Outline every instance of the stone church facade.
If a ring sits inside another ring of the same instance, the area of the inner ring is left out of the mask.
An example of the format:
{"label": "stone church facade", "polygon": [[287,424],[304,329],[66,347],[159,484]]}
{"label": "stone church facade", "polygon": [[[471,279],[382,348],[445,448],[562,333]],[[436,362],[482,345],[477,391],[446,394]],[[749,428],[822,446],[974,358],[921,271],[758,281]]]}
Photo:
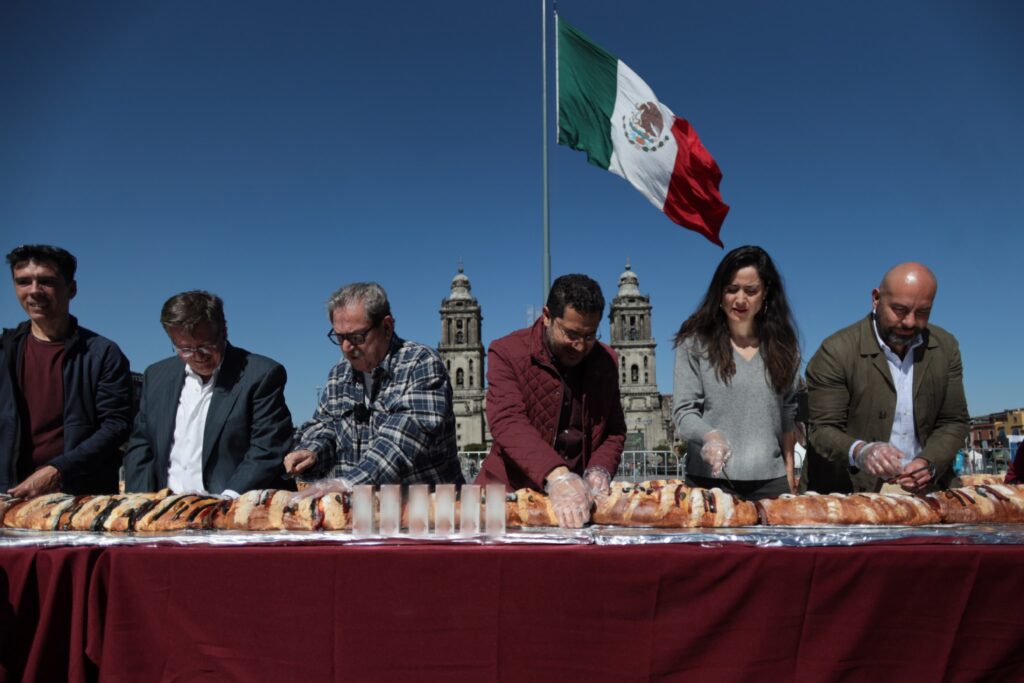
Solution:
{"label": "stone church facade", "polygon": [[638,278],[627,263],[625,272],[620,275],[617,294],[611,302],[609,313],[611,336],[609,344],[617,353],[619,360],[621,398],[627,427],[626,450],[651,450],[672,445],[671,397],[659,394],[656,379],[655,355],[656,343],[652,333],[650,296],[640,293]]}
{"label": "stone church facade", "polygon": [[[674,432],[671,417],[671,396],[659,394],[656,382],[655,361],[655,341],[652,335],[650,298],[640,292],[638,278],[628,265],[620,277],[618,291],[609,308],[611,338],[608,343],[618,354],[620,366],[620,389],[627,428],[626,450],[651,450],[672,445]],[[485,349],[482,343],[482,315],[480,305],[471,292],[471,283],[461,267],[451,283],[451,293],[440,303],[441,339],[438,349],[451,377],[459,450],[478,444],[489,446],[491,439],[486,423],[485,408]]]}
{"label": "stone church facade", "polygon": [[471,293],[471,283],[461,267],[452,281],[450,295],[442,301],[440,312],[441,320],[441,339],[438,350],[451,378],[458,448],[465,451],[465,447],[477,444],[489,445],[491,439],[487,428],[484,408],[485,390],[485,351],[482,341],[482,316],[480,307],[476,299]]}

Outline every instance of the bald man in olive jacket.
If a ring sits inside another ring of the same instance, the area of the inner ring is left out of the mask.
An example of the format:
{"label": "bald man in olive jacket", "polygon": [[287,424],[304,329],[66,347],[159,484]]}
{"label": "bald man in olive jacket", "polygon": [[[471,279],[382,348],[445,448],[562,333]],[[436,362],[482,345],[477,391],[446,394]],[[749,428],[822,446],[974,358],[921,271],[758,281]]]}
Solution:
{"label": "bald man in olive jacket", "polygon": [[887,480],[897,483],[912,494],[960,484],[951,465],[969,432],[969,419],[962,378],[962,363],[958,343],[952,334],[928,322],[937,287],[935,276],[920,263],[905,263],[892,268],[872,294],[872,312],[864,319],[826,338],[807,368],[810,445],[807,488],[821,492],[878,491]]}

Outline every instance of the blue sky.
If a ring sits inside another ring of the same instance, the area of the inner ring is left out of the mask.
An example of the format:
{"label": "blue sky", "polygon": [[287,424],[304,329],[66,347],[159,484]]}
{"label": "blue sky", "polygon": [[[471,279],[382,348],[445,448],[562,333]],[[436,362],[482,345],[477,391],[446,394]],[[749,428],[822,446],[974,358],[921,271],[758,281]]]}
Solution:
{"label": "blue sky", "polygon": [[[41,2],[0,3],[0,247],[38,241],[62,245],[80,257],[79,295],[71,307],[84,324],[119,343],[137,371],[169,354],[170,345],[158,322],[160,304],[173,293],[198,287],[224,297],[232,342],[283,362],[289,371],[288,400],[296,422],[306,419],[338,350],[326,340],[325,298],[345,282],[373,278],[388,289],[401,335],[436,346],[440,336],[439,307],[461,258],[483,308],[485,343],[523,325],[541,297],[541,2],[222,2]],[[759,243],[772,254],[786,279],[807,359],[828,334],[867,313],[871,289],[890,265],[914,258],[931,265],[941,282],[932,320],[960,338],[971,414],[1022,406],[1021,219],[1024,214],[1024,4],[1004,1],[720,2],[562,0],[560,14],[635,70],[673,111],[691,122],[723,170],[722,194],[732,208],[720,234],[727,248]],[[671,392],[671,335],[700,299],[723,251],[669,221],[623,180],[587,164],[584,155],[553,144],[550,165],[552,273],[585,272],[598,279],[610,301],[627,258],[653,302],[660,389]],[[11,327],[25,317],[11,294],[0,298],[0,324]]]}

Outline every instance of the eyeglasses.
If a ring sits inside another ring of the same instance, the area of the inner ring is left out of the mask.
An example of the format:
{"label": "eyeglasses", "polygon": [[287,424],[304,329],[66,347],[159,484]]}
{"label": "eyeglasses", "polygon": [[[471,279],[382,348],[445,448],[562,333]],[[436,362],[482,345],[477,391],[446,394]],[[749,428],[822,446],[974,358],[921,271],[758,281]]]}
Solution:
{"label": "eyeglasses", "polygon": [[206,358],[209,358],[220,350],[220,343],[203,345],[196,347],[179,347],[172,345],[172,349],[183,359],[188,359],[195,355]]}
{"label": "eyeglasses", "polygon": [[336,345],[341,346],[344,341],[348,341],[351,346],[358,346],[364,343],[369,333],[379,325],[379,323],[374,323],[368,328],[360,332],[356,332],[344,334],[335,332],[332,328],[326,335],[331,342]]}
{"label": "eyeglasses", "polygon": [[601,335],[600,332],[595,332],[594,334],[584,335],[566,328],[560,323],[558,318],[553,318],[553,320],[556,324],[565,338],[572,344],[582,342],[585,344],[591,344],[601,339]]}

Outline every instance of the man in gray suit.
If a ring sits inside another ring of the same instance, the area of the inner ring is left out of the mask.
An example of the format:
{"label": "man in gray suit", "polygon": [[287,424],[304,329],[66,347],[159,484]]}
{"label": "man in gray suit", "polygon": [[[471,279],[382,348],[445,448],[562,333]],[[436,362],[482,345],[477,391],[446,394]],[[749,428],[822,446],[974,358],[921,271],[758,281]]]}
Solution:
{"label": "man in gray suit", "polygon": [[826,339],[807,366],[810,444],[805,469],[808,488],[825,493],[833,491],[852,492],[878,491],[888,480],[913,493],[958,485],[952,464],[970,429],[963,384],[961,355],[955,337],[941,328],[928,323],[938,284],[930,269],[919,263],[909,262],[892,267],[872,294],[872,314]]}
{"label": "man in gray suit", "polygon": [[145,371],[140,408],[124,459],[126,491],[154,491],[168,486],[172,491],[235,495],[254,489],[280,486],[283,458],[289,449],[293,427],[284,396],[286,369],[274,361],[229,344],[222,299],[205,291],[189,291],[171,297],[163,306],[160,321],[171,340],[176,355],[152,365]]}

